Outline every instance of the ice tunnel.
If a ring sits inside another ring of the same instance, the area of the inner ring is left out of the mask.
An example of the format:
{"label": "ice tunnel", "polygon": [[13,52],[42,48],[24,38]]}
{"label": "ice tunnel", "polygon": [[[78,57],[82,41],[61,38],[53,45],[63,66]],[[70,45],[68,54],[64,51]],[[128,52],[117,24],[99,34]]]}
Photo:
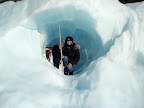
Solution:
{"label": "ice tunnel", "polygon": [[58,26],[59,24],[61,28],[62,44],[64,44],[65,38],[68,36],[72,36],[74,39],[74,43],[76,43],[80,45],[81,46],[80,53],[80,60],[78,63],[77,67],[76,72],[82,72],[82,70],[88,66],[91,62],[91,61],[95,60],[104,55],[107,53],[110,48],[112,44],[111,42],[111,44],[107,50],[107,51],[103,51],[104,47],[103,47],[101,38],[97,32],[96,29],[97,23],[96,19],[93,19],[91,15],[87,12],[83,10],[76,9],[75,7],[71,6],[65,6],[67,7],[59,8],[52,8],[42,11],[39,12],[33,15],[29,20],[25,26],[30,29],[36,30],[40,33],[45,35],[45,38],[42,45],[42,51],[48,44],[48,46],[52,46],[56,44],[59,44],[59,35]]}

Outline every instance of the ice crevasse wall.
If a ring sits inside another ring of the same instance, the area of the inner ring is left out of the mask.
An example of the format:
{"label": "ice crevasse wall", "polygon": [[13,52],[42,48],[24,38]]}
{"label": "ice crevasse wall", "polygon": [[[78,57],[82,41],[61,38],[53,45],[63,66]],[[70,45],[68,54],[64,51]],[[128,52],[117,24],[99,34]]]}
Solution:
{"label": "ice crevasse wall", "polygon": [[[60,0],[62,1],[54,0],[26,0],[19,2],[7,2],[0,5],[0,19],[1,17],[0,26],[0,68],[0,95],[1,93],[0,102],[0,106],[3,108],[7,108],[11,105],[16,108],[31,107],[29,108],[50,107],[76,107],[85,108],[98,106],[100,108],[122,108],[120,107],[129,108],[143,108],[144,92],[143,94],[144,86],[143,80],[144,76],[144,50],[143,46],[144,34],[144,22],[143,14],[144,2],[128,5],[131,9],[115,0],[93,0],[85,1],[79,0],[75,1],[69,0]],[[78,64],[78,68],[74,76],[64,76],[59,70],[55,68],[47,61],[43,55],[43,50],[46,45],[50,45],[59,44],[58,33],[58,25],[62,26],[61,27],[62,43],[64,43],[65,38],[69,35],[73,36],[75,43],[81,44],[81,58]]]}

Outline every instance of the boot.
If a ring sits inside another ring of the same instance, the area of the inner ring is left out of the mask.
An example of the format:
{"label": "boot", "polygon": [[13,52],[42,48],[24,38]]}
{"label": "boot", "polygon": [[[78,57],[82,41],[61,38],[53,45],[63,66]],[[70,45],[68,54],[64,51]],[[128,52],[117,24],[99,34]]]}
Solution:
{"label": "boot", "polygon": [[73,71],[69,73],[69,75],[73,75]]}
{"label": "boot", "polygon": [[64,69],[64,74],[67,75],[68,75],[68,70],[66,66]]}

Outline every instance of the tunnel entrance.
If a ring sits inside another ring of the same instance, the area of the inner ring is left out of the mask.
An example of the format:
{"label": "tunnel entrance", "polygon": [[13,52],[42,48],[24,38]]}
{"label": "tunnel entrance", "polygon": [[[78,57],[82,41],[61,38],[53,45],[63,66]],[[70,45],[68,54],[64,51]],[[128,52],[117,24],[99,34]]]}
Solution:
{"label": "tunnel entrance", "polygon": [[102,43],[101,39],[96,30],[96,20],[91,17],[90,14],[85,11],[81,10],[77,10],[77,9],[71,6],[66,6],[66,7],[51,9],[46,10],[38,13],[32,16],[29,21],[29,27],[32,29],[37,29],[39,33],[43,34],[45,35],[45,39],[43,43],[42,49],[43,51],[46,46],[46,45],[53,46],[51,45],[59,44],[59,36],[58,25],[62,26],[61,27],[62,44],[64,44],[65,38],[68,36],[72,36],[74,40],[74,43],[76,43],[80,45],[81,46],[80,53],[80,59],[77,66],[77,72],[80,71],[81,71],[86,68],[89,64],[91,62],[101,56],[100,49],[102,49]]}

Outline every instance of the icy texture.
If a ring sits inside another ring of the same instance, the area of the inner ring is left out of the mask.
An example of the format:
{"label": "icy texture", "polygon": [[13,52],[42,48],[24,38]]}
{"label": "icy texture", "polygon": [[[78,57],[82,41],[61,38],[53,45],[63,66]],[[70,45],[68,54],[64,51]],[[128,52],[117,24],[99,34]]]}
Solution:
{"label": "icy texture", "polygon": [[[25,0],[18,2],[7,2],[0,5],[0,81],[0,108],[97,108],[144,108],[144,52],[144,1],[137,4],[129,4],[126,6],[120,3],[116,0],[48,0]],[[81,45],[80,53],[82,54],[78,65],[78,69],[73,76],[66,76],[59,70],[53,67],[53,65],[47,61],[43,54],[44,48],[47,44],[50,45],[59,44],[58,33],[58,25],[62,26],[61,27],[62,43],[64,43],[65,38],[69,35],[73,36],[74,42]]]}

